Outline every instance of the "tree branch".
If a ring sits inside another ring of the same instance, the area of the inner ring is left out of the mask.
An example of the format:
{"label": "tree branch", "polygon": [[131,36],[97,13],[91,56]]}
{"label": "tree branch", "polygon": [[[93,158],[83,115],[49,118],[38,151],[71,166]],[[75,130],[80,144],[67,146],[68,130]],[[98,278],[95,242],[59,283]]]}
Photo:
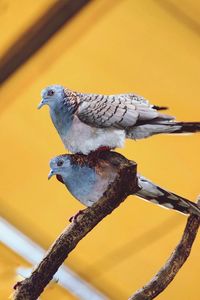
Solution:
{"label": "tree branch", "polygon": [[[194,241],[197,234],[200,223],[200,217],[195,215],[191,215],[188,219],[183,235],[181,240],[175,249],[166,263],[152,279],[144,287],[140,289],[133,295],[128,300],[149,300],[153,299],[161,293],[170,283],[175,277],[178,272],[189,256]],[[200,204],[200,200],[198,200],[198,204]]]}
{"label": "tree branch", "polygon": [[[112,168],[113,166],[118,171],[114,181],[108,188],[101,199],[91,207],[84,210],[82,214],[78,216],[75,222],[68,226],[53,244],[44,258],[33,272],[32,275],[16,285],[16,289],[13,300],[36,300],[53,277],[70,252],[75,248],[79,241],[101,221],[105,216],[109,214],[125,200],[128,195],[136,193],[138,189],[136,171],[136,164],[128,160],[121,155],[115,152],[101,152],[96,162],[93,156],[73,155],[76,160],[89,165],[93,164],[97,165],[99,160],[103,161]],[[142,288],[129,298],[129,300],[149,300],[153,299],[165,289],[174,278],[184,263],[188,258],[200,224],[200,218],[195,215],[191,215],[188,219],[182,238],[166,263],[154,277]],[[197,203],[200,204],[200,199]]]}
{"label": "tree branch", "polygon": [[[108,188],[101,199],[91,207],[85,209],[81,215],[71,224],[65,229],[53,244],[44,258],[33,272],[30,277],[17,284],[13,299],[16,300],[36,300],[53,277],[70,252],[75,248],[79,241],[97,225],[103,218],[109,214],[125,200],[128,195],[135,193],[138,189],[136,171],[136,164],[133,162],[128,160],[121,155],[115,152],[108,152],[106,151],[99,155],[98,159],[101,159],[111,166],[117,167],[117,175],[113,183]],[[88,164],[92,162],[92,158],[79,155],[78,159],[88,160]]]}

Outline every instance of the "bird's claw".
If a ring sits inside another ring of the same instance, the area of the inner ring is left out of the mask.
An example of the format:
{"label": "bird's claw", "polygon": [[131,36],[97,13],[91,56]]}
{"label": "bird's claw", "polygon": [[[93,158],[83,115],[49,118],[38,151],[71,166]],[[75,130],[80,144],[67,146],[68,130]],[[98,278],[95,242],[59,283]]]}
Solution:
{"label": "bird's claw", "polygon": [[70,217],[69,220],[70,223],[75,222],[77,222],[77,219],[79,215],[80,217],[81,213],[82,215],[84,210],[79,210],[76,214]]}
{"label": "bird's claw", "polygon": [[94,151],[91,151],[88,155],[88,156],[90,159],[91,160],[98,160],[100,155],[101,155],[102,152],[106,151],[110,151],[111,149],[111,148],[106,146],[102,146],[100,147]]}
{"label": "bird's claw", "polygon": [[22,284],[22,281],[18,281],[13,287],[14,291],[15,290]]}

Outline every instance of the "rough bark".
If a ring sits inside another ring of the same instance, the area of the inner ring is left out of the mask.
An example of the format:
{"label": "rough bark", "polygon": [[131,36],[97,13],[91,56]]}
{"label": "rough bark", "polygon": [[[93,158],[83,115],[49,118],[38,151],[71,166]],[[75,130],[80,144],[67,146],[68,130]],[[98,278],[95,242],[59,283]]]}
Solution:
{"label": "rough bark", "polygon": [[[52,245],[46,255],[33,272],[30,277],[16,285],[16,289],[13,300],[36,300],[53,277],[70,252],[74,249],[80,240],[87,234],[106,216],[119,206],[121,202],[125,200],[128,195],[133,194],[138,190],[136,171],[136,164],[115,152],[104,151],[103,153],[99,153],[99,157],[77,155],[73,156],[77,163],[88,163],[88,165],[98,165],[98,160],[102,160],[114,167],[118,170],[116,179],[108,188],[101,199],[91,207],[84,210],[73,223],[68,226]],[[129,298],[129,300],[150,300],[155,298],[168,286],[189,256],[195,238],[200,224],[200,218],[195,215],[191,215],[188,219],[182,238],[166,263],[154,277],[142,288]]]}
{"label": "rough bark", "polygon": [[[150,300],[156,298],[162,291],[166,289],[166,288],[175,277],[178,272],[189,256],[190,254],[193,243],[197,234],[200,223],[200,217],[195,215],[191,215],[188,219],[183,235],[180,241],[165,264],[151,280],[144,287],[140,289],[133,295],[128,300]],[[198,204],[200,203],[199,199]]]}
{"label": "rough bark", "polygon": [[[118,153],[105,151],[103,154],[99,154],[98,159],[104,160],[108,163],[114,166],[117,166],[118,174],[114,181],[108,188],[101,199],[91,207],[85,209],[82,214],[80,214],[76,220],[65,229],[53,244],[46,255],[33,272],[30,277],[17,284],[13,299],[16,300],[36,300],[53,277],[70,252],[74,249],[80,240],[87,234],[105,217],[109,214],[125,200],[127,196],[134,193],[138,190],[136,172],[136,164],[133,162],[128,160]],[[84,160],[89,159],[88,163],[94,162],[94,159],[90,157],[83,157]]]}

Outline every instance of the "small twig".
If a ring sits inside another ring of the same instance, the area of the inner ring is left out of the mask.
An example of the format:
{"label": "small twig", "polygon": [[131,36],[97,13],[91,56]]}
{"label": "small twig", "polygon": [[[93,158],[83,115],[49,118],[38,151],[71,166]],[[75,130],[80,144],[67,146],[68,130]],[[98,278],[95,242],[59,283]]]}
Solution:
{"label": "small twig", "polygon": [[136,163],[129,161],[121,155],[114,152],[106,152],[98,158],[113,166],[117,167],[117,175],[113,183],[108,188],[101,199],[91,207],[84,210],[82,214],[72,224],[67,227],[54,243],[44,258],[33,272],[30,277],[25,279],[16,286],[16,290],[14,294],[14,300],[36,300],[53,277],[70,252],[75,248],[79,241],[101,221],[105,216],[109,214],[125,200],[128,195],[135,193],[138,189],[136,171]]}
{"label": "small twig", "polygon": [[[200,217],[194,215],[189,216],[189,217],[181,240],[175,249],[166,263],[152,279],[144,287],[140,289],[133,295],[128,300],[149,300],[153,299],[161,293],[170,283],[175,277],[178,272],[189,256],[194,241],[197,234],[200,223]],[[200,204],[200,200],[198,200],[198,204]]]}

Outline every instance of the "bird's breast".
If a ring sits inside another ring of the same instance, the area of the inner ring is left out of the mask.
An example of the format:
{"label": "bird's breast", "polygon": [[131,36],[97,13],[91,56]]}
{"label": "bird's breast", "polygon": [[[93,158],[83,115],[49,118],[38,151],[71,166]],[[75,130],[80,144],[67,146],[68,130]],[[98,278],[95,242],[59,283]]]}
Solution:
{"label": "bird's breast", "polygon": [[65,185],[74,196],[76,198],[83,204],[86,206],[90,206],[101,198],[107,189],[109,184],[115,179],[116,175],[116,171],[108,166],[104,165],[101,165],[97,168],[99,169],[87,167],[77,167],[73,168],[66,178],[64,178]]}
{"label": "bird's breast", "polygon": [[75,116],[70,127],[66,133],[61,136],[66,148],[73,153],[82,153],[87,155],[89,152],[94,151],[100,147],[105,146],[110,148],[123,147],[124,142],[125,138],[125,134],[124,130],[115,129],[111,128],[98,128],[90,126],[80,121],[78,117]]}

